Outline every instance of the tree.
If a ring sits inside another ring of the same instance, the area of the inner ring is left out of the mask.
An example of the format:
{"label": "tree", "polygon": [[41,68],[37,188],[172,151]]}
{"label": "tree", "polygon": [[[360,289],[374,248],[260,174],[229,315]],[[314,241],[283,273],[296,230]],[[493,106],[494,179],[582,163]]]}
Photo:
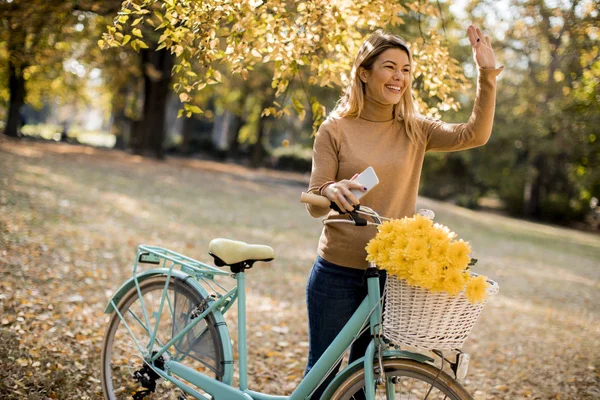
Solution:
{"label": "tree", "polygon": [[[600,66],[598,61],[600,24],[599,8],[600,2],[575,0],[553,6],[544,0],[512,1],[504,45],[503,59],[511,66],[509,73],[503,74],[502,90],[498,94],[496,129],[498,133],[487,147],[494,156],[487,159],[487,171],[497,180],[495,187],[514,213],[529,217],[551,219],[561,222],[582,218],[589,209],[590,199],[599,196],[600,175],[589,166],[600,161],[600,147],[597,140],[597,128],[600,124]],[[489,13],[493,3],[485,3],[478,6]]]}
{"label": "tree", "polygon": [[26,91],[24,71],[31,65],[34,58],[42,48],[53,45],[56,39],[57,27],[64,25],[69,15],[70,3],[61,1],[52,0],[48,1],[37,1],[33,4],[22,1],[4,1],[0,3],[0,22],[2,29],[0,40],[6,44],[8,63],[8,77],[9,99],[8,116],[5,128],[5,135],[16,137],[21,119],[21,110],[25,101]]}
{"label": "tree", "polygon": [[[276,0],[265,2],[260,0],[244,1],[175,1],[139,0],[125,2],[113,26],[108,27],[100,46],[106,48],[128,45],[139,51],[149,48],[157,51],[164,49],[175,57],[173,69],[174,81],[173,87],[184,104],[180,114],[188,117],[195,113],[201,113],[203,109],[192,103],[194,93],[224,80],[219,65],[223,64],[230,73],[239,74],[246,81],[260,63],[271,65],[271,86],[274,91],[273,108],[266,106],[264,115],[281,117],[294,109],[301,118],[306,114],[305,103],[310,103],[315,130],[325,117],[325,109],[316,98],[296,98],[299,92],[295,92],[284,102],[279,101],[292,84],[325,87],[342,86],[347,81],[352,61],[365,34],[380,24],[395,28],[405,23],[404,18],[417,15],[425,18],[439,16],[437,2],[410,1],[400,2],[389,0],[370,1],[366,0],[336,2]],[[458,102],[451,96],[465,83],[459,68],[434,33],[425,34],[431,39],[418,41],[411,45],[418,62],[417,78],[421,86],[432,98],[434,111],[458,106]],[[155,34],[147,34],[149,26],[160,36],[155,42]],[[158,125],[148,128],[161,129]]]}
{"label": "tree", "polygon": [[[120,3],[116,0],[104,2],[66,0],[32,1],[13,0],[0,2],[0,42],[5,50],[5,61],[7,65],[8,115],[4,133],[9,136],[17,136],[21,118],[21,109],[26,102],[39,107],[45,100],[58,99],[63,103],[80,103],[86,101],[85,74],[98,65],[100,61],[92,56],[96,49],[91,47],[89,36],[95,31],[100,34],[95,24],[100,16],[114,13]],[[110,57],[109,52],[102,55],[105,60]],[[115,65],[113,61],[105,65]]]}

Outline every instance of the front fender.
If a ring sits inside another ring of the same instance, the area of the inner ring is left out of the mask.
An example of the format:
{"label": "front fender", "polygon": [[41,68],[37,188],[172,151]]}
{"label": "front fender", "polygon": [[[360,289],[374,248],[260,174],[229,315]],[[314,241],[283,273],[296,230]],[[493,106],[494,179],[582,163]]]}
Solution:
{"label": "front fender", "polygon": [[[341,383],[358,370],[363,367],[364,361],[364,357],[360,358],[361,359],[356,360],[339,373],[334,378],[327,387],[322,396],[325,399],[329,399]],[[425,355],[401,350],[387,349],[389,350],[383,350],[382,355],[384,360],[396,358],[400,358],[409,359],[424,363],[434,363],[433,359]],[[373,364],[377,366],[377,363]]]}

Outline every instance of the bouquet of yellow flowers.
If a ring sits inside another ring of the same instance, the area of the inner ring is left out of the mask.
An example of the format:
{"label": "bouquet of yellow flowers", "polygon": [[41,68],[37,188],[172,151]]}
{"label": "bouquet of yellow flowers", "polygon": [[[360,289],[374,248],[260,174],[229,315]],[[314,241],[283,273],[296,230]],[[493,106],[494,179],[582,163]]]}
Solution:
{"label": "bouquet of yellow flowers", "polygon": [[469,269],[471,249],[469,243],[457,238],[456,234],[447,227],[417,214],[411,218],[394,219],[386,222],[379,226],[377,235],[366,245],[367,260],[399,278],[405,280],[409,285],[416,286],[435,292],[446,292],[451,296],[455,296],[464,290],[469,302],[473,304],[487,299],[487,289],[489,285],[485,276],[471,276]]}

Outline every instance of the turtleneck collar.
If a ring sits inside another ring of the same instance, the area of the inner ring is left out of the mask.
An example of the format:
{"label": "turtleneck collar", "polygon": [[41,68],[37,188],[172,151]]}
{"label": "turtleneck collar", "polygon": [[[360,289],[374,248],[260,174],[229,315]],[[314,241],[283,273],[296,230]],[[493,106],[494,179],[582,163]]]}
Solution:
{"label": "turtleneck collar", "polygon": [[393,105],[382,104],[371,98],[364,96],[363,110],[360,115],[360,118],[368,121],[375,122],[386,122],[394,119],[393,110]]}

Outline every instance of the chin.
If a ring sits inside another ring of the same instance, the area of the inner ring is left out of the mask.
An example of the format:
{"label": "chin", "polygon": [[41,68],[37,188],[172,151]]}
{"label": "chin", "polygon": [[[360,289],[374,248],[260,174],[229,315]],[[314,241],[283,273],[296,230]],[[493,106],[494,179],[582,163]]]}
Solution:
{"label": "chin", "polygon": [[395,105],[399,104],[402,98],[401,95],[399,98],[395,99],[386,99],[385,103],[388,105]]}

